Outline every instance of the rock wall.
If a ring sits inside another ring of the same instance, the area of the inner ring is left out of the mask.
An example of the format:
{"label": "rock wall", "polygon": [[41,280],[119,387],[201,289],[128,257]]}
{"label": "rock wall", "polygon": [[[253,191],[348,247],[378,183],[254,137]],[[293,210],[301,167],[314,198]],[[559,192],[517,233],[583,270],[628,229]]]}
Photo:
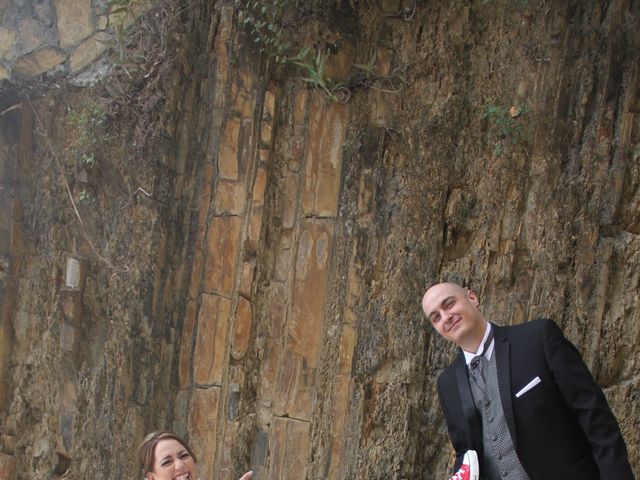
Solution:
{"label": "rock wall", "polygon": [[[192,1],[185,4],[170,70],[161,78],[162,108],[154,114],[154,141],[142,152],[133,146],[140,117],[113,114],[106,126],[94,123],[102,143],[89,153],[68,121],[89,100],[103,97],[103,90],[53,89],[29,98],[3,91],[2,114],[0,259],[2,320],[0,332],[0,470],[6,478],[135,478],[135,447],[145,432],[166,426],[188,436],[201,460],[202,478],[232,479],[248,468],[269,479],[380,478],[445,478],[453,460],[435,390],[436,377],[455,352],[432,332],[419,309],[425,287],[441,278],[467,282],[479,293],[486,317],[500,324],[520,323],[539,316],[554,317],[579,348],[619,419],[636,474],[640,473],[639,377],[640,125],[640,11],[636,2],[428,2],[386,1],[364,7],[338,2],[305,27],[309,39],[330,50],[328,73],[351,87],[348,103],[329,102],[320,91],[309,89],[292,67],[266,78],[264,60],[237,22],[232,4]],[[369,77],[354,77],[354,63],[364,64],[375,58]],[[76,158],[94,152],[92,166]]]}
{"label": "rock wall", "polygon": [[75,84],[87,84],[95,81],[109,72],[110,64],[103,56],[106,50],[126,41],[124,31],[143,13],[149,8],[149,2],[134,0],[119,2],[111,2],[103,0],[60,0],[8,1],[0,2],[0,80],[19,82],[45,75],[50,77],[65,76]]}

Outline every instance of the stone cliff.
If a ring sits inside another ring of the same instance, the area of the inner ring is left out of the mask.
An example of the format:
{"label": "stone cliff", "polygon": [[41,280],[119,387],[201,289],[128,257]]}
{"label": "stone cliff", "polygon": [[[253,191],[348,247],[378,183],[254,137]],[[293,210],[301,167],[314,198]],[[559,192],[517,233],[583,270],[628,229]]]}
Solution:
{"label": "stone cliff", "polygon": [[435,378],[456,352],[433,333],[419,310],[425,286],[443,278],[467,282],[478,292],[486,316],[499,324],[517,324],[540,316],[553,317],[578,347],[620,421],[636,475],[640,475],[640,73],[640,5],[634,1],[465,1],[287,2],[286,33],[322,54],[301,67],[277,64],[256,42],[238,2],[187,0],[144,4],[117,29],[108,22],[115,2],[41,1],[0,3],[0,351],[0,479],[138,478],[135,450],[145,432],[168,427],[189,437],[201,459],[202,478],[233,479],[249,467],[262,479],[443,479],[454,461],[435,392]]}

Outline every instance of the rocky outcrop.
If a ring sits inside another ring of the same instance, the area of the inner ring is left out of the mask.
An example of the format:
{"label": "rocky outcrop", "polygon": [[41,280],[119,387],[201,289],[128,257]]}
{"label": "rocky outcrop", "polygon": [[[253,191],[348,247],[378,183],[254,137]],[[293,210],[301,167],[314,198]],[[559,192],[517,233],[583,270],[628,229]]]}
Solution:
{"label": "rocky outcrop", "polygon": [[[368,7],[336,3],[302,26],[329,54],[328,72],[351,87],[348,103],[330,102],[321,91],[309,89],[291,66],[267,80],[260,54],[237,23],[232,5],[191,0],[175,33],[173,69],[160,78],[163,108],[154,112],[154,139],[146,148],[132,148],[143,116],[114,112],[107,123],[77,121],[91,117],[81,105],[104,94],[102,90],[53,89],[31,99],[3,93],[2,114],[0,260],[1,327],[0,332],[0,470],[9,478],[135,478],[134,447],[148,430],[167,427],[189,436],[201,461],[203,478],[233,479],[249,467],[269,479],[328,478],[445,478],[453,460],[435,390],[436,377],[455,352],[433,333],[420,311],[420,298],[427,285],[443,278],[467,283],[478,292],[486,316],[499,324],[515,324],[541,316],[554,317],[582,353],[620,421],[635,472],[640,468],[638,337],[640,133],[640,11],[634,2],[448,2],[385,1]],[[101,133],[92,151],[70,125]],[[348,76],[372,59],[372,70],[365,76]]]}
{"label": "rocky outcrop", "polygon": [[123,48],[118,44],[126,41],[125,30],[150,6],[149,2],[140,1],[108,2],[101,0],[39,0],[34,2],[22,1],[0,3],[0,79],[17,83],[46,74],[69,79],[75,84],[86,84],[94,82],[108,74],[110,65],[95,62],[110,48]]}

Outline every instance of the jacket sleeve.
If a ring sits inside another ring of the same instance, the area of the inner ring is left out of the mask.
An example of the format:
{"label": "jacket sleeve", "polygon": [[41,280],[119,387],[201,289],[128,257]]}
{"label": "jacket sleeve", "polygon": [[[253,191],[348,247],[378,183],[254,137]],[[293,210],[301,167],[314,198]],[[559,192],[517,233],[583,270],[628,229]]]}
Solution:
{"label": "jacket sleeve", "polygon": [[447,425],[448,435],[456,454],[456,458],[453,469],[453,474],[458,471],[462,464],[464,455],[469,448],[464,439],[465,437],[464,432],[459,429],[454,420],[454,416],[451,414],[448,403],[445,398],[444,393],[443,378],[442,376],[438,379],[437,386],[438,396],[445,419]]}
{"label": "jacket sleeve", "polygon": [[561,394],[590,443],[593,456],[598,466],[602,479],[633,480],[634,476],[629,463],[627,450],[618,424],[601,389],[596,383],[575,346],[565,338],[562,332],[555,322],[546,319],[543,330],[544,346],[547,361]]}

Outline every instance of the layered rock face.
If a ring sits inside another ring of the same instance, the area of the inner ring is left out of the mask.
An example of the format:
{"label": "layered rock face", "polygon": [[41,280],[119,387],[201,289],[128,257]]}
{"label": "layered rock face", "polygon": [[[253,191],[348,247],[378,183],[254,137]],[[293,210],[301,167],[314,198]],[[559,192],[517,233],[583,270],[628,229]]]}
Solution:
{"label": "layered rock face", "polygon": [[110,69],[109,62],[98,61],[112,43],[126,41],[121,33],[152,4],[141,0],[106,1],[100,0],[40,0],[28,1],[18,0],[0,3],[0,80],[24,81],[36,78],[42,74],[65,73],[69,81],[78,84],[87,84],[108,73]]}
{"label": "layered rock face", "polygon": [[[0,202],[0,477],[9,479],[82,478],[135,478],[135,448],[147,431],[168,427],[189,438],[200,460],[202,479],[233,479],[249,468],[266,479],[361,479],[446,478],[453,459],[435,389],[437,375],[456,353],[430,329],[419,307],[426,286],[443,279],[465,282],[478,292],[486,317],[499,324],[517,324],[542,316],[554,318],[580,350],[619,419],[636,474],[640,474],[639,338],[640,224],[640,9],[635,2],[427,2],[384,1],[374,5],[331,4],[300,34],[328,52],[328,75],[349,85],[350,99],[342,104],[307,86],[292,66],[265,77],[265,60],[239,23],[232,4],[192,0],[181,8],[169,70],[157,80],[162,97],[151,117],[115,113],[103,121],[88,114],[87,101],[107,102],[101,89],[46,88],[35,95],[6,89],[1,93]],[[151,118],[154,135],[144,148],[137,142]],[[372,61],[370,70],[357,77],[357,65]]]}

